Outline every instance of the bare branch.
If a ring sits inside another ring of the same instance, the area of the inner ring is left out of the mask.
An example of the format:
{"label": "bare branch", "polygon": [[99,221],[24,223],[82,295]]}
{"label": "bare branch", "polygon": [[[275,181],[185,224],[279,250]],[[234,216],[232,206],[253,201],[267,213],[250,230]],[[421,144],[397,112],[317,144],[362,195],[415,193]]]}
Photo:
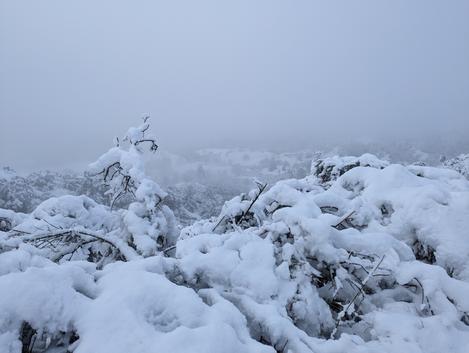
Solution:
{"label": "bare branch", "polygon": [[246,216],[248,214],[255,203],[259,198],[266,188],[268,184],[267,183],[265,184],[258,184],[259,191],[258,192],[250,204],[246,211],[243,212],[241,216],[237,221],[236,223],[237,225],[241,223],[241,222]]}

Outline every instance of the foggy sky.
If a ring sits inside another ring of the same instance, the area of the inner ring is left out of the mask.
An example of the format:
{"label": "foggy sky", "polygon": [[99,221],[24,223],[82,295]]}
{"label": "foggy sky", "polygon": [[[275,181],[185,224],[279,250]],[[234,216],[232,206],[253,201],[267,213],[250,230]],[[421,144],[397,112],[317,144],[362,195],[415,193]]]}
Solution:
{"label": "foggy sky", "polygon": [[161,148],[168,150],[220,146],[245,146],[286,148],[349,138],[437,138],[451,140],[454,133],[469,137],[469,0],[364,0],[358,1],[268,0],[66,1],[0,0],[0,165],[6,164],[18,169],[65,166],[92,161],[111,144],[113,137],[122,133],[145,113],[151,114]]}

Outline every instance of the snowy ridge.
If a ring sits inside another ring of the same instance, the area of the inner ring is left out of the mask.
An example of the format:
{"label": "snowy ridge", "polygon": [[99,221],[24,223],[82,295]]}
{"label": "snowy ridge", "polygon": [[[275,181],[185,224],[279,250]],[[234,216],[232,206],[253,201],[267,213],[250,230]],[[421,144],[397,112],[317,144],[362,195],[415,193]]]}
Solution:
{"label": "snowy ridge", "polygon": [[[27,344],[36,352],[204,352],[423,352],[465,352],[469,336],[469,195],[469,181],[455,171],[431,167],[390,164],[369,155],[359,158],[339,158],[323,160],[333,173],[325,180],[317,167],[307,178],[284,180],[264,189],[263,185],[226,203],[218,217],[199,221],[183,229],[176,243],[162,250],[155,244],[155,255],[149,256],[133,243],[132,230],[125,226],[126,210],[112,210],[84,197],[66,196],[45,201],[30,216],[1,213],[13,219],[12,230],[0,233],[0,352],[17,353]],[[57,242],[53,236],[46,243],[40,236],[60,233],[66,230],[74,231]]]}

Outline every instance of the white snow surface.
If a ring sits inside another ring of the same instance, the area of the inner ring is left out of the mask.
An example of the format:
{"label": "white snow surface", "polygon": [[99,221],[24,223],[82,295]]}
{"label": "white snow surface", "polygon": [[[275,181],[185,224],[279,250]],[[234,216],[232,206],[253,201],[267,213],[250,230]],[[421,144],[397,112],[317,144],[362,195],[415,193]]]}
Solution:
{"label": "white snow surface", "polygon": [[[138,251],[155,245],[138,242],[151,241],[152,237],[137,238],[139,233],[152,235],[152,229],[166,228],[165,219],[144,217],[153,188],[142,183],[139,201],[125,211],[116,211],[82,196],[68,196],[47,200],[28,216],[2,210],[0,216],[12,219],[13,231],[0,233],[0,353],[18,353],[22,351],[21,337],[25,321],[36,331],[32,352],[76,353],[241,352],[327,353],[360,352],[465,353],[469,342],[469,181],[455,171],[430,167],[390,164],[368,155],[357,158],[333,158],[327,162],[334,171],[359,160],[358,165],[343,173],[336,173],[326,184],[317,176],[280,181],[258,196],[258,189],[225,203],[219,217],[200,221],[182,230],[178,240],[166,251]],[[94,248],[84,247],[72,256],[57,257],[57,253],[68,249],[37,242],[39,236],[67,229],[90,232],[87,241],[102,237],[111,244],[94,242]],[[91,261],[86,251],[109,257],[109,261]],[[110,256],[113,248],[124,256]],[[151,222],[162,222],[156,228]]]}

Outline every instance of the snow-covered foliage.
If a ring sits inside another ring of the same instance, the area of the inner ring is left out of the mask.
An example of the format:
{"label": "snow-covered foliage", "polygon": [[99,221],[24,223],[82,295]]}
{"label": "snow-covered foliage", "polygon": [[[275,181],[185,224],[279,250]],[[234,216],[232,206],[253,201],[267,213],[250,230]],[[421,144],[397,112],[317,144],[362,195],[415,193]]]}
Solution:
{"label": "snow-covered foliage", "polygon": [[322,184],[327,185],[351,169],[359,166],[364,167],[370,167],[382,169],[390,163],[379,159],[375,156],[370,154],[365,154],[359,157],[340,157],[336,156],[315,160],[312,165],[311,172],[319,179]]}
{"label": "snow-covered foliage", "polygon": [[234,196],[231,190],[211,185],[206,185],[195,182],[190,183],[178,183],[167,188],[168,197],[165,202],[173,211],[178,222],[182,225],[189,225],[198,220],[208,218],[218,214],[225,200],[232,198]]}
{"label": "snow-covered foliage", "polygon": [[[149,128],[148,118],[139,128],[131,128],[124,139],[125,145],[120,144],[102,156],[90,168],[91,172],[102,175],[111,195],[111,207],[100,204],[85,196],[74,196],[68,195],[51,198],[43,202],[30,214],[22,218],[20,223],[3,216],[1,220],[4,229],[11,229],[10,236],[5,246],[15,247],[22,242],[33,246],[40,250],[41,255],[55,262],[61,262],[73,260],[85,260],[95,263],[99,269],[106,264],[118,260],[128,260],[143,256],[152,255],[173,245],[177,236],[176,223],[172,212],[162,201],[166,195],[157,184],[145,175],[143,159],[143,143],[150,143],[150,150],[156,150],[156,145],[151,137],[145,137],[145,133]],[[125,209],[112,209],[115,200],[128,192],[135,200]]]}
{"label": "snow-covered foliage", "polygon": [[[304,333],[316,337],[346,337],[357,351],[402,351],[464,351],[462,341],[469,339],[467,298],[463,293],[469,289],[469,237],[466,230],[469,226],[469,183],[456,173],[441,169],[427,167],[392,165],[382,162],[377,167],[351,167],[324,189],[323,178],[314,176],[299,180],[289,180],[277,183],[250,208],[252,223],[244,226],[238,220],[251,204],[253,199],[235,198],[226,204],[222,216],[231,215],[229,233],[220,235],[227,238],[228,248],[232,250],[232,237],[251,236],[264,247],[251,248],[255,242],[251,239],[245,249],[236,249],[246,269],[241,284],[231,282],[230,292],[242,292],[241,297],[230,293],[231,301],[243,303],[246,294],[258,304],[261,296],[271,307],[267,318],[257,317],[252,308],[239,307],[252,320],[258,335],[275,346],[287,342],[291,351],[321,351],[318,341],[303,338]],[[215,240],[212,231],[226,230],[219,226],[219,218],[208,222],[200,222],[183,230],[183,239],[178,244],[178,255],[188,255],[194,252],[185,250],[185,243],[203,242],[197,249],[207,256],[219,252],[221,240]],[[240,272],[231,268],[224,274],[218,274],[216,283],[209,268],[205,268],[198,277],[210,286],[221,285],[222,279]],[[274,324],[287,317],[285,326],[294,326],[293,333],[288,334]],[[446,339],[444,343],[430,339],[432,332],[443,332]],[[355,159],[346,158],[339,161],[331,170],[339,170]],[[344,334],[359,335],[362,340]]]}
{"label": "snow-covered foliage", "polygon": [[131,236],[125,230],[122,224],[123,211],[115,212],[110,211],[108,207],[99,204],[85,196],[63,196],[58,198],[52,198],[41,203],[31,214],[23,216],[10,231],[10,237],[5,244],[14,247],[24,243],[34,246],[40,255],[59,263],[74,260],[84,260],[96,263],[100,268],[106,264],[118,260],[126,260],[139,257],[132,247]]}
{"label": "snow-covered foliage", "polygon": [[443,162],[443,166],[455,170],[469,179],[469,154],[460,154],[460,155],[454,158],[444,160]]}
{"label": "snow-covered foliage", "polygon": [[[0,208],[9,209],[13,210],[17,212],[30,213],[41,203],[49,198],[67,195],[85,195],[100,203],[107,203],[109,198],[105,194],[106,189],[103,184],[96,181],[96,179],[88,175],[84,175],[68,171],[56,172],[46,171],[36,172],[23,176],[8,168],[4,168],[4,172],[0,172]],[[122,203],[118,206],[124,206]]]}
{"label": "snow-covered foliage", "polygon": [[[127,352],[290,352],[294,353],[313,352],[414,352],[418,353],[465,352],[469,341],[469,191],[469,181],[455,171],[431,167],[390,164],[371,155],[324,159],[315,163],[312,174],[302,179],[287,179],[271,185],[259,183],[255,189],[225,203],[219,216],[197,222],[184,228],[175,244],[161,251],[147,229],[165,224],[154,214],[165,216],[158,202],[165,194],[148,180],[140,165],[141,152],[133,142],[143,138],[141,127],[129,133],[128,146],[120,145],[92,167],[97,173],[118,162],[123,177],[110,185],[113,195],[120,193],[126,176],[130,176],[129,187],[137,199],[128,209],[112,209],[85,197],[66,196],[44,201],[30,216],[1,210],[0,216],[10,220],[12,229],[0,233],[0,351],[8,353],[31,352],[63,353]],[[135,228],[153,241],[150,252],[135,242]],[[131,222],[136,228],[129,227],[129,215],[133,213]]]}
{"label": "snow-covered foliage", "polygon": [[131,237],[131,241],[138,252],[145,256],[152,255],[157,251],[173,245],[176,239],[176,224],[174,215],[170,209],[162,203],[167,195],[156,182],[146,175],[144,165],[144,153],[146,146],[150,152],[156,152],[158,147],[153,136],[147,134],[150,128],[149,117],[145,117],[142,125],[129,129],[121,142],[117,138],[116,145],[103,155],[95,162],[90,165],[90,173],[97,175],[102,175],[104,183],[109,186],[108,192],[111,197],[111,209],[116,201],[127,195],[131,195],[136,199],[129,206],[123,217],[123,221]]}

